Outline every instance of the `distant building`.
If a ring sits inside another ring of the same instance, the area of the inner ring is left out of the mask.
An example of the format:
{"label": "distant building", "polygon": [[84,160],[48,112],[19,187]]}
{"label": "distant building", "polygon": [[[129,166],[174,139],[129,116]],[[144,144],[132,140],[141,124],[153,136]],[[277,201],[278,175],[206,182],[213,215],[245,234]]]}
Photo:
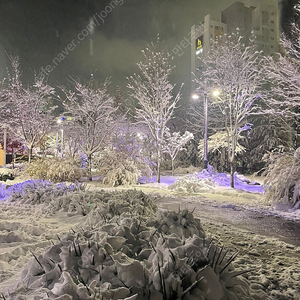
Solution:
{"label": "distant building", "polygon": [[[245,3],[240,2],[236,2],[221,12],[220,19],[218,20],[212,20],[210,15],[205,16],[204,20],[199,26],[193,25],[191,29],[191,65],[192,81],[197,73],[198,68],[200,67],[197,58],[201,55],[205,55],[210,47],[210,41],[225,33],[229,33],[238,28],[245,37],[254,36],[258,44],[258,49],[263,51],[271,55],[274,53],[279,51],[279,24],[278,9],[277,5],[272,5],[268,4],[268,1],[260,0],[245,0]],[[194,89],[192,83],[192,92]]]}

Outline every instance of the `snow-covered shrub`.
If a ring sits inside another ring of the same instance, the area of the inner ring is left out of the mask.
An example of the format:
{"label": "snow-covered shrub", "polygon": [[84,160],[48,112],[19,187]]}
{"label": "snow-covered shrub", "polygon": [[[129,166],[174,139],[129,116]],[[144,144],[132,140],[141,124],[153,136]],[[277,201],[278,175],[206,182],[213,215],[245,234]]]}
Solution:
{"label": "snow-covered shrub", "polygon": [[60,182],[69,181],[73,182],[80,179],[84,175],[83,170],[79,168],[80,165],[78,161],[70,158],[63,159],[57,158],[50,158],[46,157],[48,158],[43,158],[35,160],[29,165],[26,171],[29,175],[31,177],[36,179],[49,180],[53,182]]}
{"label": "snow-covered shrub", "polygon": [[214,181],[210,178],[200,178],[198,177],[198,173],[193,173],[195,174],[184,176],[185,177],[179,179],[174,183],[167,188],[175,191],[179,193],[200,193],[213,192],[214,190]]}
{"label": "snow-covered shrub", "polygon": [[186,209],[178,212],[172,211],[159,211],[156,218],[156,222],[155,227],[157,227],[159,232],[170,235],[170,234],[174,234],[181,238],[187,238],[193,236],[194,234],[200,237],[204,237],[205,235],[204,231],[202,227],[199,219],[194,218],[194,214]]}
{"label": "snow-covered shrub", "polygon": [[50,203],[52,200],[71,192],[77,191],[85,189],[85,185],[80,184],[76,183],[74,184],[68,185],[64,183],[55,184],[49,181],[35,180],[30,180],[10,186],[6,191],[6,202],[16,202],[19,204],[31,204],[33,205],[43,203]]}
{"label": "snow-covered shrub", "polygon": [[145,164],[136,162],[130,157],[120,152],[117,152],[112,150],[106,149],[106,150],[98,154],[94,159],[95,166],[99,173],[99,175],[104,177],[103,182],[111,186],[129,185],[136,184],[142,173],[140,170],[148,167]]}
{"label": "snow-covered shrub", "polygon": [[[10,292],[6,299],[15,295],[20,296],[25,293],[22,299],[26,299],[27,293],[34,294],[37,299],[65,299],[82,300],[96,299],[101,300],[124,299],[131,300],[164,299],[168,300],[175,299],[189,300],[204,299],[237,299],[242,300],[251,299],[249,284],[231,264],[236,255],[214,245],[205,236],[200,221],[195,219],[191,212],[185,210],[181,212],[163,212],[151,217],[147,216],[141,211],[136,215],[127,216],[132,212],[124,212],[104,223],[101,215],[93,215],[95,226],[84,227],[78,232],[71,232],[64,236],[58,237],[59,241],[50,247],[41,255],[36,256],[26,265],[22,272],[20,280],[15,286],[15,290]],[[116,198],[119,202],[130,203],[134,206],[145,201],[145,197],[152,198],[140,192],[132,191],[128,194],[124,193],[111,194],[111,199],[103,192],[103,197],[108,204]],[[27,286],[26,290],[17,288]]]}
{"label": "snow-covered shrub", "polygon": [[99,191],[87,191],[78,189],[73,193],[69,193],[59,197],[52,197],[47,208],[46,206],[43,210],[47,213],[55,213],[61,209],[71,215],[79,214],[80,215],[89,215],[86,222],[94,226],[99,222],[99,217],[105,221],[113,219],[116,215],[118,217],[124,214],[136,215],[151,216],[157,211],[157,206],[150,197],[140,191],[133,190],[114,192],[108,192],[103,190]]}
{"label": "snow-covered shrub", "polygon": [[111,186],[117,186],[122,185],[129,186],[127,185],[137,184],[139,178],[140,178],[141,174],[140,169],[139,171],[137,167],[133,161],[129,159],[128,159],[118,164],[116,167],[109,170],[106,175],[103,181],[103,183],[107,184]]}
{"label": "snow-covered shrub", "polygon": [[300,207],[300,170],[299,147],[294,154],[289,153],[281,154],[270,154],[268,159],[270,163],[266,171],[266,179],[264,183],[266,191],[265,196],[267,202],[275,204],[279,202],[287,204],[292,208],[296,209]]}

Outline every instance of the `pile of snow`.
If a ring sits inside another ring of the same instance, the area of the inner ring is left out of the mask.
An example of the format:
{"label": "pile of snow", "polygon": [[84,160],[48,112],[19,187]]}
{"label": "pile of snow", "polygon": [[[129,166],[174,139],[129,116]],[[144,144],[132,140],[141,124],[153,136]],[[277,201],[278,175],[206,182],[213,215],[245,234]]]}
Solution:
{"label": "pile of snow", "polygon": [[177,180],[177,181],[169,186],[168,189],[172,190],[178,193],[206,193],[210,192],[213,193],[214,191],[214,185],[215,187],[214,181],[210,178],[199,178],[197,173],[191,175],[189,175]]}

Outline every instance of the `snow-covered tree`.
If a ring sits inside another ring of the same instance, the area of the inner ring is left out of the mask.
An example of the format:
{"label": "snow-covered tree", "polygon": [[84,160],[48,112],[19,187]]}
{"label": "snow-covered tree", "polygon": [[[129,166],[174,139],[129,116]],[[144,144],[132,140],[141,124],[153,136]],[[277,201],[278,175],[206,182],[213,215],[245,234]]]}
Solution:
{"label": "snow-covered tree", "polygon": [[73,118],[67,125],[72,126],[74,134],[74,140],[78,141],[81,149],[86,155],[88,159],[88,167],[90,179],[92,179],[91,175],[92,157],[94,153],[102,149],[109,144],[113,132],[117,126],[118,122],[115,115],[117,108],[113,108],[114,98],[108,94],[108,88],[110,83],[108,79],[102,84],[99,85],[96,81],[90,79],[87,83],[82,83],[77,80],[74,80],[74,90],[69,90],[66,88],[62,88],[67,98],[62,102],[65,109],[66,114]]}
{"label": "snow-covered tree", "polygon": [[7,124],[14,135],[23,141],[29,152],[29,163],[31,162],[32,152],[33,150],[45,137],[49,133],[54,122],[54,111],[56,107],[50,104],[54,95],[54,88],[46,84],[43,78],[35,76],[33,85],[30,87],[26,87],[22,84],[20,63],[18,58],[11,58],[12,66],[12,71],[9,75],[9,79],[5,91],[5,96],[10,102],[10,109],[6,111]]}
{"label": "snow-covered tree", "polygon": [[8,103],[8,101],[5,90],[5,80],[4,78],[1,82],[0,80],[0,109],[2,110]]}
{"label": "snow-covered tree", "polygon": [[185,150],[184,146],[192,139],[194,138],[193,134],[187,131],[182,135],[178,132],[173,132],[172,135],[168,127],[165,133],[165,140],[163,146],[163,152],[168,154],[169,155],[171,159],[172,171],[172,176],[174,176],[174,161],[180,151]]}
{"label": "snow-covered tree", "polygon": [[290,32],[281,38],[281,46],[280,53],[273,57],[266,58],[266,76],[271,87],[269,101],[269,112],[280,118],[279,125],[283,124],[287,127],[285,138],[290,141],[288,147],[279,147],[265,156],[267,165],[265,185],[267,188],[266,195],[266,199],[275,203],[280,201],[291,206],[289,207],[296,209],[300,207],[299,176],[299,130],[300,110],[300,65],[299,61],[300,57],[300,3],[295,8],[295,18],[290,25]]}
{"label": "snow-covered tree", "polygon": [[122,92],[120,86],[117,86],[116,93],[115,92],[114,102],[113,106],[117,108],[117,114],[119,114],[123,116],[126,114],[128,109]]}
{"label": "snow-covered tree", "polygon": [[[257,103],[261,96],[262,85],[263,83],[261,75],[263,68],[259,65],[261,56],[257,50],[254,41],[250,40],[245,45],[245,38],[239,35],[239,30],[231,34],[220,36],[216,41],[212,41],[212,44],[208,54],[201,58],[202,67],[201,74],[196,81],[198,87],[197,90],[200,95],[206,93],[215,110],[213,114],[209,111],[209,116],[214,115],[208,120],[211,125],[214,117],[216,131],[225,130],[227,138],[227,145],[228,157],[230,165],[231,181],[231,186],[234,187],[234,174],[236,166],[236,156],[238,141],[241,131],[243,131],[248,122],[248,117],[259,110]],[[209,96],[216,89],[220,90],[220,95],[216,97]]]}
{"label": "snow-covered tree", "polygon": [[80,141],[76,132],[71,123],[71,126],[66,126],[64,130],[64,140],[63,144],[64,148],[63,150],[69,158],[75,159],[76,155],[78,155],[80,148]]}
{"label": "snow-covered tree", "polygon": [[295,9],[295,20],[290,25],[290,32],[288,36],[284,35],[281,40],[281,44],[280,53],[273,57],[266,57],[266,76],[269,81],[271,88],[268,101],[270,112],[284,118],[280,122],[284,121],[290,123],[290,134],[295,135],[290,138],[295,139],[292,143],[293,148],[297,148],[296,138],[297,134],[294,127],[299,124],[300,110],[300,29],[300,4],[298,4]]}
{"label": "snow-covered tree", "polygon": [[156,44],[152,43],[142,52],[145,59],[137,64],[141,74],[135,74],[129,78],[129,82],[128,87],[130,91],[130,96],[137,101],[138,107],[136,110],[136,117],[138,122],[143,123],[147,125],[153,138],[156,151],[157,175],[157,182],[160,182],[160,178],[163,142],[167,124],[172,117],[177,104],[180,98],[180,92],[176,93],[175,98],[173,95],[175,86],[170,82],[170,78],[173,68],[171,64],[172,58],[170,54],[165,50],[161,49],[162,44],[158,42]]}

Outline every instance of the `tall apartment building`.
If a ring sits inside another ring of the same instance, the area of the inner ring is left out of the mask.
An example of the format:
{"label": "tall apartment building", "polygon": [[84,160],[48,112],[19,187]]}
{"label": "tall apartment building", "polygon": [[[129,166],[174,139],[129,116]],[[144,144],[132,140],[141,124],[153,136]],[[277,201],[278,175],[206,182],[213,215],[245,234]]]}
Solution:
{"label": "tall apartment building", "polygon": [[212,20],[210,15],[205,16],[204,20],[200,26],[192,26],[191,31],[191,64],[192,80],[196,74],[199,67],[198,59],[199,55],[205,55],[209,49],[211,41],[215,39],[216,37],[225,33],[229,33],[237,28],[239,28],[242,34],[247,37],[254,35],[258,45],[259,49],[271,55],[279,50],[279,26],[278,9],[277,5],[270,5],[267,1],[261,0],[245,0],[245,3],[240,2],[236,2],[221,12],[220,19],[218,20]]}

